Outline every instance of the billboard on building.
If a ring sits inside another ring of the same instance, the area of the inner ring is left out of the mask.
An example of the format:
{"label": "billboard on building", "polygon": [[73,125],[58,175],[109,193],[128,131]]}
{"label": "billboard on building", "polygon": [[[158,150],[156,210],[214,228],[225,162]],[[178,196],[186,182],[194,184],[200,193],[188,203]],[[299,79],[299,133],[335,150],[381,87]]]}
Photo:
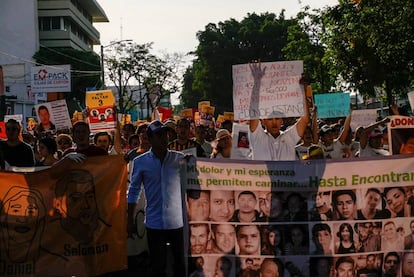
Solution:
{"label": "billboard on building", "polygon": [[52,65],[50,66],[35,66],[31,68],[31,87],[32,93],[51,92],[71,92],[71,78],[70,65]]}

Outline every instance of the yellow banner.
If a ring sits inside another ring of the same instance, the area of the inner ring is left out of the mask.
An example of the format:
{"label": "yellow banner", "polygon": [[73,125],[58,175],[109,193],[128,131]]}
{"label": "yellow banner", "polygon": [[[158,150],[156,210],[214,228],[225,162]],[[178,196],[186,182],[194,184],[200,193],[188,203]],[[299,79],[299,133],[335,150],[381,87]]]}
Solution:
{"label": "yellow banner", "polygon": [[198,103],[198,110],[201,111],[202,109],[202,107],[206,106],[210,106],[210,101],[202,101]]}
{"label": "yellow banner", "polygon": [[91,132],[108,131],[116,129],[116,124],[115,101],[114,96],[111,90],[102,90],[100,91],[91,91],[87,92],[85,98],[87,107],[89,111],[89,115],[88,115]]}
{"label": "yellow banner", "polygon": [[0,172],[0,197],[1,201],[0,210],[1,227],[0,260],[0,276],[94,276],[109,272],[121,270],[127,268],[126,221],[126,167],[122,156],[111,156],[107,157],[91,157],[81,164],[69,162],[42,171],[27,173]]}
{"label": "yellow banner", "polygon": [[113,106],[115,104],[115,100],[113,94],[111,90],[103,90],[99,91],[91,91],[86,93],[86,104],[89,108],[90,107]]}
{"label": "yellow banner", "polygon": [[193,114],[192,109],[184,109],[182,110],[181,110],[180,114],[181,118],[193,118]]}
{"label": "yellow banner", "polygon": [[229,120],[233,122],[234,120],[234,113],[232,112],[224,112],[224,118],[223,122],[225,120]]}

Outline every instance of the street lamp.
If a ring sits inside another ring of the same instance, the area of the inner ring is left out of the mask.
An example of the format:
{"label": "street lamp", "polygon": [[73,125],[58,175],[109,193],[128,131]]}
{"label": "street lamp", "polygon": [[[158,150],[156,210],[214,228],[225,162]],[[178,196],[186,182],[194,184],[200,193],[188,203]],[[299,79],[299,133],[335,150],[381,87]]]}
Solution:
{"label": "street lamp", "polygon": [[102,88],[105,89],[105,85],[104,66],[104,48],[112,46],[116,44],[119,44],[123,42],[130,42],[133,40],[129,39],[125,39],[125,40],[116,41],[111,43],[112,44],[106,45],[102,45],[100,46],[101,64],[101,74],[102,84]]}

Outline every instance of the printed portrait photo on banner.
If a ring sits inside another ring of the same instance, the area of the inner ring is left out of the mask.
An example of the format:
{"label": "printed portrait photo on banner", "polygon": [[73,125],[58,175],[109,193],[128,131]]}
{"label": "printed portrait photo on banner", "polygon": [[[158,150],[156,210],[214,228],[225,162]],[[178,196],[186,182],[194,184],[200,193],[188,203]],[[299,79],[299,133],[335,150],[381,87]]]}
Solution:
{"label": "printed portrait photo on banner", "polygon": [[206,190],[196,190],[190,189],[192,190],[187,190],[187,212],[189,221],[208,221],[210,213],[210,191]]}

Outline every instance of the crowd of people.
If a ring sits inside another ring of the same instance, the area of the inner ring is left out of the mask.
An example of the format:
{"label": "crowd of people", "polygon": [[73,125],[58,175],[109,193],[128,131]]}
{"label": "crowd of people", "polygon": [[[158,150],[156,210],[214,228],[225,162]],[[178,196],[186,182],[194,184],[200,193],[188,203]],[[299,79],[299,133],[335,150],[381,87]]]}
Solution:
{"label": "crowd of people", "polygon": [[[52,124],[44,123],[45,109],[39,108],[40,126],[34,136],[25,135],[21,140],[22,128],[17,120],[10,119],[6,124],[7,139],[0,142],[0,160],[2,169],[12,169],[16,167],[53,166],[66,159],[79,161],[91,156],[124,155],[126,163],[130,164],[131,172],[128,190],[128,238],[138,233],[134,214],[138,200],[145,191],[146,202],[145,221],[151,266],[151,276],[165,276],[168,264],[166,252],[168,248],[173,251],[173,276],[185,277],[186,265],[186,252],[194,257],[194,269],[190,276],[203,276],[204,254],[223,254],[215,263],[214,277],[234,275],[235,256],[292,256],[313,254],[318,255],[361,253],[367,266],[359,268],[357,260],[347,257],[331,260],[319,260],[310,266],[310,270],[318,272],[316,276],[331,276],[333,270],[337,276],[356,276],[356,272],[384,272],[385,276],[398,276],[390,274],[400,265],[414,260],[410,253],[403,255],[397,252],[406,249],[413,250],[414,235],[405,237],[398,233],[398,227],[404,230],[403,223],[398,218],[414,216],[414,199],[412,188],[396,187],[325,191],[312,195],[300,192],[254,191],[210,190],[186,190],[187,211],[182,209],[183,201],[181,197],[180,164],[183,159],[199,158],[230,159],[235,148],[249,149],[244,159],[272,161],[283,161],[317,159],[347,159],[389,155],[385,125],[390,121],[388,117],[366,126],[351,129],[351,115],[334,121],[318,120],[316,107],[309,108],[306,100],[304,114],[296,120],[276,117],[236,123],[248,125],[247,132],[234,133],[233,122],[229,120],[222,122],[218,128],[212,123],[207,126],[198,124],[190,118],[159,120],[137,124],[127,123],[112,132],[103,131],[92,134],[88,123],[84,121],[75,122],[70,132],[61,132]],[[239,276],[283,276],[283,272],[289,272],[293,276],[304,276],[299,268],[291,261],[284,262],[278,258],[264,258],[259,264],[253,260],[244,259]],[[252,95],[259,93],[261,80],[265,70],[258,64],[252,64],[251,69],[254,80]],[[414,154],[414,139],[413,135],[402,142],[399,150],[401,154]],[[190,241],[189,249],[184,249],[184,220],[186,215],[189,221]],[[384,251],[383,268],[378,266],[379,257],[366,252]],[[321,220],[328,222],[313,225],[312,229],[302,222]],[[284,226],[264,223],[301,222]],[[324,271],[316,265],[325,263],[330,269]],[[414,223],[410,222],[410,232],[414,234]],[[373,259],[373,267],[368,267],[369,259]],[[365,220],[351,225],[348,221]],[[373,220],[390,220],[385,222]]]}

